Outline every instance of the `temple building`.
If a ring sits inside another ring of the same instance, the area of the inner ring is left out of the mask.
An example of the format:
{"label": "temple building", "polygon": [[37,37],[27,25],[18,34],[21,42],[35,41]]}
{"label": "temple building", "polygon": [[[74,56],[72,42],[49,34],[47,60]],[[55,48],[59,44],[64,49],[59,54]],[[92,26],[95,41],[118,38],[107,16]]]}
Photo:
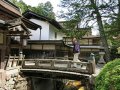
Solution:
{"label": "temple building", "polygon": [[[47,58],[66,57],[66,56],[69,58],[73,57],[72,48],[72,38],[66,36],[63,32],[62,30],[63,28],[60,23],[59,24],[56,20],[40,15],[39,15],[31,11],[26,11],[22,16],[19,9],[19,8],[8,1],[4,0],[1,0],[0,3],[0,68],[3,69],[5,68],[6,62],[7,62],[5,58],[10,55],[15,55],[15,53],[18,57],[21,52],[25,55],[25,58]],[[89,57],[90,53],[94,53],[97,55],[102,51],[104,50],[104,47],[102,47],[100,39],[100,36],[93,36],[91,33],[91,29],[84,29],[82,30],[87,30],[87,32],[80,40],[80,44],[81,52],[80,57],[83,58]]]}
{"label": "temple building", "polygon": [[[72,38],[65,35],[62,30],[63,30],[63,26],[61,26],[61,23],[59,23],[55,20],[49,18],[38,14],[31,11],[26,11],[28,12],[23,13],[23,16],[30,20],[31,21],[37,24],[42,26],[42,28],[38,28],[36,31],[30,30],[32,33],[32,35],[28,41],[28,43],[27,47],[24,48],[24,53],[27,59],[28,58],[49,58],[66,57],[66,56],[70,59],[72,59],[73,55],[72,50]],[[78,31],[81,32],[82,30],[86,30],[86,34],[80,39],[80,45],[81,51],[80,58],[85,58],[90,57],[90,53],[93,53],[97,55],[98,58],[99,56],[99,52],[104,50],[102,49],[104,49],[101,44],[100,37],[99,35],[96,36],[92,35],[91,29],[89,28],[82,28]]]}
{"label": "temple building", "polygon": [[39,28],[35,31],[34,32],[31,28],[30,30],[32,35],[28,41],[28,43],[27,47],[24,48],[24,53],[26,57],[24,58],[44,58],[42,57],[48,58],[53,57],[57,57],[59,56],[60,58],[60,54],[63,54],[62,57],[64,54],[65,53],[61,53],[61,47],[65,46],[64,45],[63,40],[62,40],[65,35],[62,31],[62,27],[56,20],[52,19],[49,18],[41,15],[39,15],[31,11],[25,11],[27,12],[23,13],[23,16],[33,22],[37,24],[42,26],[42,28]]}

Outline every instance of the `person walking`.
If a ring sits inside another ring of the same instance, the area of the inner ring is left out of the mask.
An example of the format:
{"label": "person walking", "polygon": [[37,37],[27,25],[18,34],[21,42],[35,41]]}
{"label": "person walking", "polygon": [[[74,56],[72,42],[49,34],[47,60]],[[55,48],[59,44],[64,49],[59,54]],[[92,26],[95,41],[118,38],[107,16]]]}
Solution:
{"label": "person walking", "polygon": [[[80,45],[76,38],[73,38],[73,52],[74,56],[73,61],[76,62],[81,62],[79,59],[80,49]],[[74,67],[77,67],[77,63],[74,63]]]}

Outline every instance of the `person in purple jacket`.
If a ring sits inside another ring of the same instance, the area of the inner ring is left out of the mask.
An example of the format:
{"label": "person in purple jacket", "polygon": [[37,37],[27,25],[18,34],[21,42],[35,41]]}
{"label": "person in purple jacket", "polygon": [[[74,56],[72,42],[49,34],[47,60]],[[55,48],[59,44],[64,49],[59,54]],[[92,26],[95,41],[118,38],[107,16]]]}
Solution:
{"label": "person in purple jacket", "polygon": [[[80,50],[80,45],[76,38],[73,38],[73,52],[74,56],[73,61],[76,62],[80,62],[79,58]],[[74,67],[77,67],[77,65],[78,64],[74,63]]]}

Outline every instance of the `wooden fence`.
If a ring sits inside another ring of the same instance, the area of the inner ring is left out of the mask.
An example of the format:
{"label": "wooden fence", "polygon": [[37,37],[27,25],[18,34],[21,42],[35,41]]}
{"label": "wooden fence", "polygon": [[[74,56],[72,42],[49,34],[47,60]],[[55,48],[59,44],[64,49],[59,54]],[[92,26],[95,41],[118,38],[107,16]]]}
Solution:
{"label": "wooden fence", "polygon": [[20,56],[16,56],[16,55],[13,56],[9,55],[6,59],[7,62],[6,63],[5,69],[9,69],[14,68],[18,66],[22,66],[22,63],[24,59],[24,55],[21,59]]}

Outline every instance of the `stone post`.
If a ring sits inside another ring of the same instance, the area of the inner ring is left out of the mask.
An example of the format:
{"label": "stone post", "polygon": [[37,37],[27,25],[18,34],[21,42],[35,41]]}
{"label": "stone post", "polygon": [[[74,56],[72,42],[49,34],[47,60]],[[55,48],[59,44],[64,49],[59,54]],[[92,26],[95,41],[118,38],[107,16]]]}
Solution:
{"label": "stone post", "polygon": [[100,58],[98,62],[100,64],[105,64],[104,58],[105,52],[99,52]]}
{"label": "stone post", "polygon": [[94,75],[95,73],[96,66],[94,53],[91,53],[90,56],[92,65],[93,71]]}

